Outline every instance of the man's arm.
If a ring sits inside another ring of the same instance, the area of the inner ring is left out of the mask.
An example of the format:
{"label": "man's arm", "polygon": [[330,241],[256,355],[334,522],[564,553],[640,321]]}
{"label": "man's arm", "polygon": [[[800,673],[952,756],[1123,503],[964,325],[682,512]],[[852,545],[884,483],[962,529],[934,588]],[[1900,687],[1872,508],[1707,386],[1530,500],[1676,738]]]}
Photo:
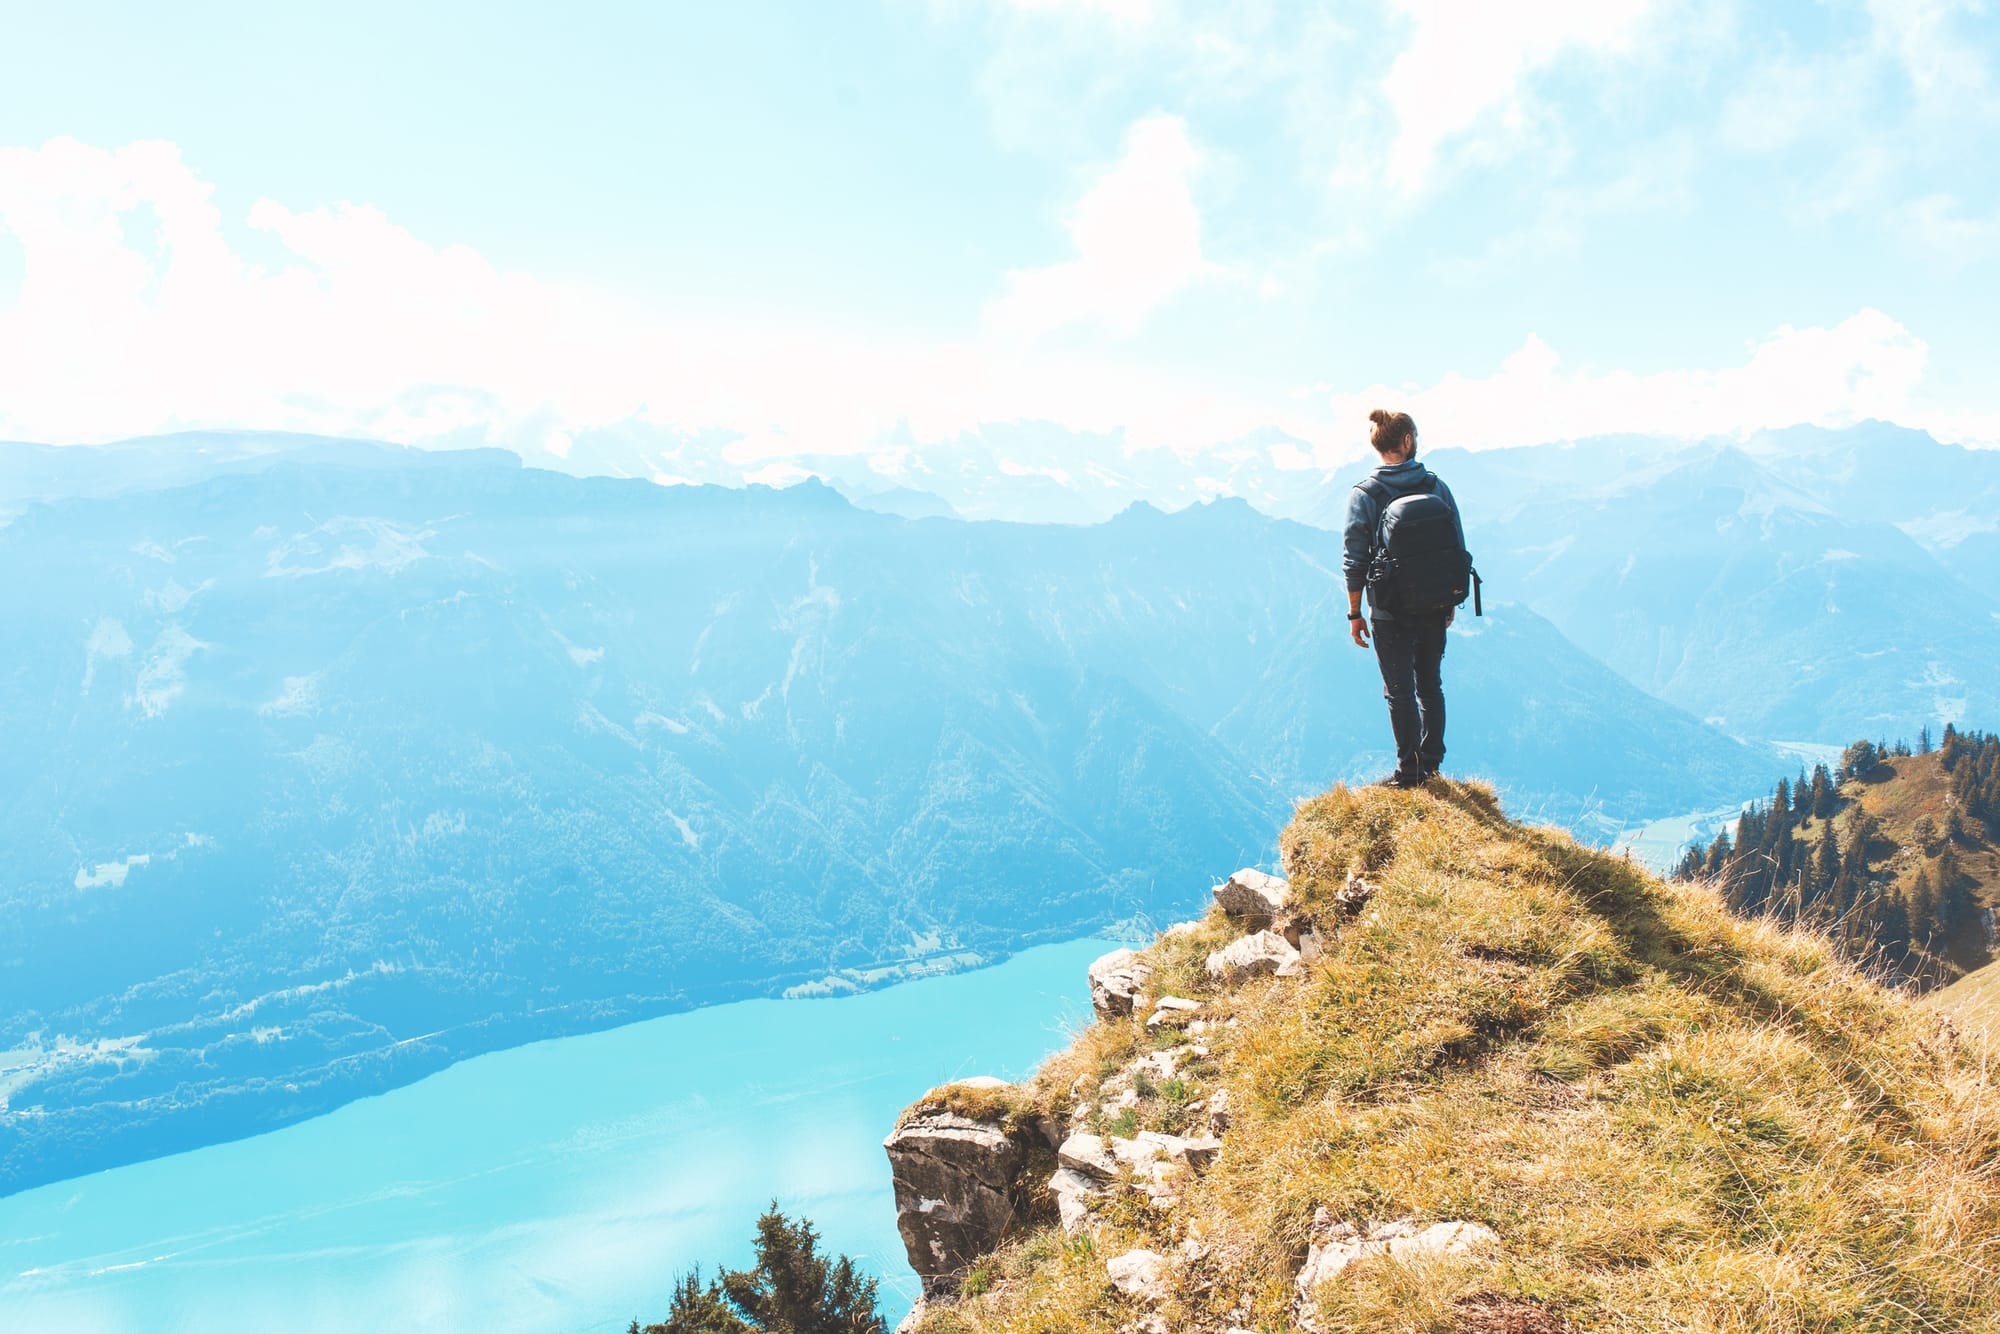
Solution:
{"label": "man's arm", "polygon": [[1350,635],[1354,642],[1361,647],[1368,647],[1367,624],[1360,616],[1361,600],[1379,512],[1375,500],[1364,490],[1357,486],[1351,493],[1344,532],[1343,571],[1348,597]]}

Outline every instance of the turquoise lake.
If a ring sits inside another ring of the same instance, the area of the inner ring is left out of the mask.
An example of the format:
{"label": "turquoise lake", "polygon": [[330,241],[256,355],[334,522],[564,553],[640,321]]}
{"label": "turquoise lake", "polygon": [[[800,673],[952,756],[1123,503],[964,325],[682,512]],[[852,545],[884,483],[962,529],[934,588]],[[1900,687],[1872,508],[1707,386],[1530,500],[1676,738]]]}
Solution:
{"label": "turquoise lake", "polygon": [[745,1264],[755,1217],[771,1200],[815,1220],[827,1249],[849,1253],[880,1276],[893,1325],[917,1290],[896,1231],[883,1139],[900,1109],[935,1084],[977,1074],[1024,1077],[1090,1018],[1085,968],[1108,945],[1087,941],[1036,948],[996,966],[842,999],[740,1002],[477,1057],[414,1084],[279,1131],[38,1188],[0,1201],[0,1328],[9,1331],[433,1330],[623,1331],[632,1318],[661,1319],[674,1275],[694,1262]]}

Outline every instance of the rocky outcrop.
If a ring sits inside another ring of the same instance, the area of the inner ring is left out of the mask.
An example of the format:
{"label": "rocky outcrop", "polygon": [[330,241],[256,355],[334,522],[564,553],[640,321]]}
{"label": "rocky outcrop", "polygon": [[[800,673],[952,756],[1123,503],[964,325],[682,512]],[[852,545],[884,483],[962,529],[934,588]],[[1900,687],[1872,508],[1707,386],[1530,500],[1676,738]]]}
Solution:
{"label": "rocky outcrop", "polygon": [[1256,927],[1268,927],[1292,902],[1287,880],[1254,869],[1246,868],[1237,872],[1225,882],[1214,887],[1212,891],[1215,901],[1227,915]]}
{"label": "rocky outcrop", "polygon": [[1293,976],[1301,969],[1301,954],[1284,937],[1271,930],[1264,930],[1242,937],[1211,953],[1206,960],[1206,969],[1210,977],[1231,985],[1259,975]]}
{"label": "rocky outcrop", "polygon": [[[969,1268],[999,1244],[1031,1196],[1020,1179],[1029,1157],[1027,1141],[1037,1133],[1056,1149],[1055,1172],[1045,1180],[1065,1233],[1096,1231],[1101,1208],[1114,1197],[1133,1193],[1154,1208],[1172,1208],[1194,1178],[1218,1160],[1232,1118],[1228,1095],[1204,1066],[1214,1037],[1236,1026],[1236,1018],[1210,1019],[1210,1003],[1182,996],[1146,994],[1155,974],[1150,954],[1121,948],[1097,958],[1087,970],[1093,1008],[1100,1021],[1123,1024],[1137,1047],[1123,1067],[1105,1076],[1078,1075],[1067,1107],[1007,1111],[1005,1125],[982,1109],[1011,1107],[997,1080],[965,1081],[984,1097],[933,1096],[915,1109],[885,1143],[891,1162],[900,1231],[929,1305],[954,1301]],[[1229,986],[1263,975],[1298,976],[1319,947],[1318,925],[1293,899],[1284,879],[1245,869],[1214,890],[1217,903],[1246,933],[1206,956],[1209,978]],[[1172,1283],[1169,1260],[1150,1251],[1132,1251],[1109,1262],[1110,1277],[1121,1290],[1151,1306],[1165,1300]],[[1096,1132],[1130,1124],[1174,1080],[1181,1080],[1175,1134],[1150,1128],[1123,1135]],[[1164,1315],[1155,1310],[1132,1328],[1165,1330]],[[1182,924],[1162,939],[1205,929],[1202,924]],[[1143,1029],[1130,1024],[1144,1014]]]}
{"label": "rocky outcrop", "polygon": [[1151,975],[1151,967],[1132,949],[1118,949],[1092,962],[1088,970],[1088,979],[1094,1011],[1099,1019],[1112,1020],[1132,1014],[1136,998]]}
{"label": "rocky outcrop", "polygon": [[1023,1146],[997,1123],[972,1119],[947,1110],[927,1109],[907,1119],[885,1142],[892,1173],[898,1228],[927,1298],[954,1295],[971,1265],[994,1248],[1018,1212],[1016,1181],[1025,1157]]}
{"label": "rocky outcrop", "polygon": [[1110,1259],[1106,1264],[1107,1274],[1113,1286],[1128,1296],[1149,1303],[1158,1303],[1166,1300],[1169,1294],[1167,1279],[1169,1264],[1168,1258],[1150,1250],[1136,1249]]}
{"label": "rocky outcrop", "polygon": [[1147,1016],[1146,1024],[1149,1029],[1165,1025],[1188,1022],[1188,1017],[1202,1009],[1201,1003],[1183,997],[1165,996],[1157,1001],[1151,1014]]}
{"label": "rocky outcrop", "polygon": [[1313,1294],[1320,1285],[1332,1280],[1350,1265],[1369,1256],[1384,1255],[1400,1260],[1432,1256],[1469,1254],[1496,1246],[1500,1237],[1489,1228],[1479,1223],[1459,1221],[1442,1222],[1420,1229],[1412,1219],[1396,1220],[1364,1234],[1352,1223],[1334,1220],[1324,1207],[1315,1213],[1313,1238],[1305,1263],[1296,1279],[1300,1326],[1310,1331],[1318,1328],[1312,1319]]}
{"label": "rocky outcrop", "polygon": [[1220,1139],[1211,1136],[1188,1137],[1147,1130],[1129,1138],[1074,1133],[1058,1148],[1058,1169],[1049,1182],[1065,1231],[1072,1234],[1087,1225],[1098,1203],[1118,1189],[1128,1188],[1143,1194],[1155,1204],[1168,1205],[1178,1199],[1177,1180],[1186,1172],[1204,1170],[1213,1163],[1223,1147]]}

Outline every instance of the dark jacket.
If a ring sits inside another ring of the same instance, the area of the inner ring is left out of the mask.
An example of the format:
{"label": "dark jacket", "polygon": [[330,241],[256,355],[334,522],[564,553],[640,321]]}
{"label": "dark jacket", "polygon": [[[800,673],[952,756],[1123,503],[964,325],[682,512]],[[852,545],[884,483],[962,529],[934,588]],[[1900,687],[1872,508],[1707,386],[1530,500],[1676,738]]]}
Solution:
{"label": "dark jacket", "polygon": [[[1344,533],[1343,570],[1348,591],[1364,589],[1369,561],[1378,536],[1381,508],[1367,490],[1357,485],[1350,496]],[[1433,475],[1418,461],[1412,459],[1401,464],[1380,466],[1370,475],[1397,497],[1424,489]],[[1464,544],[1463,527],[1455,501],[1446,485],[1439,478],[1435,493],[1447,503],[1459,525],[1459,541]],[[1389,615],[1371,606],[1371,614],[1385,620]]]}

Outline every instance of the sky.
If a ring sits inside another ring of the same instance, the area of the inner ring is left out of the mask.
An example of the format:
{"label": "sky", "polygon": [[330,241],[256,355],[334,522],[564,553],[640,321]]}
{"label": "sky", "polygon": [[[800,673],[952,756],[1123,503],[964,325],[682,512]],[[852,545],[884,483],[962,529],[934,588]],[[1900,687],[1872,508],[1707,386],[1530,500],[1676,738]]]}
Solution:
{"label": "sky", "polygon": [[534,460],[566,457],[579,439],[617,437],[663,481],[689,452],[753,478],[799,454],[865,454],[1031,436],[1049,458],[1084,441],[1193,456],[1254,437],[1281,468],[1330,467],[1355,455],[1376,405],[1412,411],[1428,445],[1498,446],[1630,431],[1689,437],[1883,417],[1965,443],[2000,446],[2000,5],[1970,1],[1372,0],[1333,4],[1152,0],[855,0],[851,3],[34,4],[0,0],[0,437],[74,444],[192,428],[288,429],[436,444],[501,443]]}

